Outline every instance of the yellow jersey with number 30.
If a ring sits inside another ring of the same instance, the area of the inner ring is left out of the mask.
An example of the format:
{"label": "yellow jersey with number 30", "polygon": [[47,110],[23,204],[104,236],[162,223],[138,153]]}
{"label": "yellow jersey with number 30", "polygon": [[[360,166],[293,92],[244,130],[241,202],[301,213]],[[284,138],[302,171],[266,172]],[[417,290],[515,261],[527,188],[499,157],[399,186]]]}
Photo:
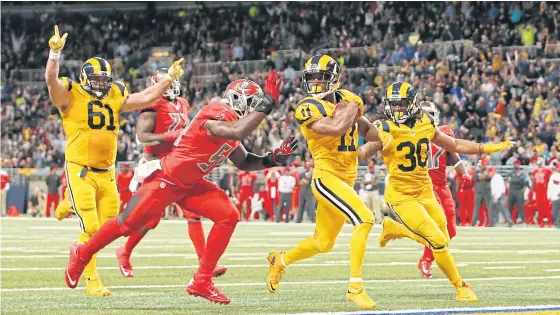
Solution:
{"label": "yellow jersey with number 30", "polygon": [[382,155],[389,174],[389,181],[385,193],[385,199],[388,204],[398,204],[417,197],[422,193],[427,185],[432,185],[428,172],[429,167],[427,159],[431,158],[430,151],[430,142],[435,133],[436,125],[432,117],[427,113],[423,112],[420,119],[416,121],[412,128],[402,124],[395,124],[393,121],[384,119],[375,121],[374,125],[378,130],[387,132],[391,134],[393,138],[391,147],[383,151]]}
{"label": "yellow jersey with number 30", "polygon": [[[306,138],[308,147],[314,160],[314,169],[313,178],[319,178],[322,172],[327,172],[332,174],[343,180],[353,186],[357,177],[358,157],[358,136],[357,125],[355,122],[344,135],[336,137],[317,133],[309,128],[310,124],[324,117],[332,117],[335,106],[333,103],[311,96],[307,96],[299,102],[295,113],[295,117],[300,125],[302,134]],[[344,100],[355,100],[363,106],[363,100],[348,90],[338,90],[334,92],[337,102]]]}
{"label": "yellow jersey with number 30", "polygon": [[110,90],[103,99],[98,99],[92,96],[77,83],[64,76],[61,80],[71,95],[67,110],[58,109],[62,118],[63,126],[67,139],[65,154],[66,161],[95,168],[109,168],[115,163],[119,128],[119,116],[122,105],[128,96],[128,91],[122,83],[113,83]]}

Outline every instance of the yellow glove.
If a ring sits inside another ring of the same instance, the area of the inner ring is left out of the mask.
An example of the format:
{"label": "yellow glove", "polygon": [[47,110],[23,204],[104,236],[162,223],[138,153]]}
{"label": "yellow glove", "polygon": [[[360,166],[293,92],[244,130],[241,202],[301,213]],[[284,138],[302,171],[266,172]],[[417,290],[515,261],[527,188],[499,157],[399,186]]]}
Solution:
{"label": "yellow glove", "polygon": [[502,151],[507,150],[511,148],[515,145],[514,141],[507,140],[496,144],[484,144],[481,150],[485,153],[493,153]]}
{"label": "yellow glove", "polygon": [[393,138],[391,134],[387,132],[383,131],[378,131],[377,135],[378,135],[379,140],[380,140],[383,147],[382,150],[382,152],[386,152],[390,150],[392,147]]}
{"label": "yellow glove", "polygon": [[63,48],[65,44],[66,39],[68,35],[68,33],[66,33],[61,37],[60,38],[58,26],[56,24],[55,26],[55,32],[53,36],[49,39],[49,45],[51,50],[55,53],[59,53]]}
{"label": "yellow glove", "polygon": [[180,58],[179,60],[176,60],[168,70],[168,72],[165,78],[166,81],[172,82],[183,76],[184,71],[182,67],[182,64],[184,60],[184,58]]}

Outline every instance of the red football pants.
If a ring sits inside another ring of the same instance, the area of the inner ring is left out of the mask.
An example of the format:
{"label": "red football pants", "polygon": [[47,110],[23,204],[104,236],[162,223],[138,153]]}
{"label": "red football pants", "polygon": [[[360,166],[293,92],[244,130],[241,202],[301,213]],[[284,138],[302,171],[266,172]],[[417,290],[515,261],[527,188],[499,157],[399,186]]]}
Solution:
{"label": "red football pants", "polygon": [[470,189],[468,190],[463,190],[460,202],[460,220],[462,225],[470,225],[472,219],[474,207],[474,191]]}
{"label": "red football pants", "polygon": [[548,201],[546,193],[537,193],[536,196],[536,207],[538,211],[538,220],[539,225],[543,226],[544,224],[544,218],[548,219],[549,225],[552,221],[552,212],[551,203]]}
{"label": "red football pants", "polygon": [[239,221],[239,212],[229,197],[217,186],[208,180],[202,179],[194,183],[189,187],[182,187],[172,184],[164,178],[163,172],[158,171],[146,180],[132,198],[127,208],[119,217],[119,222],[124,235],[127,236],[143,227],[154,228],[157,226],[166,207],[175,202],[182,209],[187,209],[194,214],[200,216],[205,217],[211,220],[215,223],[224,222],[235,224]]}
{"label": "red football pants", "polygon": [[55,206],[54,207],[53,211],[55,211],[59,203],[60,198],[57,192],[56,194],[53,193],[49,193],[48,195],[47,193],[46,204],[46,209],[45,213],[46,217],[50,217],[51,209],[51,205]]}
{"label": "red football pants", "polygon": [[243,210],[243,205],[246,204],[246,210],[245,215],[244,217],[247,222],[249,218],[252,211],[251,206],[252,191],[250,190],[242,189],[240,190],[238,208],[241,217],[241,214]]}
{"label": "red football pants", "polygon": [[[436,198],[442,207],[446,217],[447,223],[447,230],[451,240],[456,234],[456,210],[455,203],[453,199],[452,194],[448,186],[434,186],[433,188]],[[434,258],[431,250],[429,247],[425,247],[423,255],[421,259],[426,261],[433,262]]]}

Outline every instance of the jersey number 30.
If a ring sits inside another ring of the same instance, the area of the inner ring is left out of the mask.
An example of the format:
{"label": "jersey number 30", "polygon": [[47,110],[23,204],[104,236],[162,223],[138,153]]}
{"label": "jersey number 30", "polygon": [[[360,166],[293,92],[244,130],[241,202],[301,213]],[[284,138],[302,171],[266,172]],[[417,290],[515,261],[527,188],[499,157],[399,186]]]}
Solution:
{"label": "jersey number 30", "polygon": [[[398,168],[403,172],[410,172],[414,170],[418,166],[422,167],[426,167],[428,161],[428,157],[430,146],[430,141],[426,138],[420,138],[416,145],[410,141],[406,141],[401,143],[397,146],[397,151],[402,151],[406,148],[408,149],[408,153],[403,157],[408,160],[410,165],[407,166],[399,163]],[[421,150],[423,145],[425,145],[425,150]]]}
{"label": "jersey number 30", "polygon": [[[109,116],[109,125],[106,126],[106,129],[111,131],[116,129],[115,122],[114,112],[108,104],[104,104],[97,100],[93,100],[88,103],[88,124],[91,129],[97,129],[95,130],[102,129],[106,124],[106,117],[103,112],[98,112],[94,111],[95,107],[103,108],[107,109]],[[99,117],[98,118],[96,122],[95,117]]]}

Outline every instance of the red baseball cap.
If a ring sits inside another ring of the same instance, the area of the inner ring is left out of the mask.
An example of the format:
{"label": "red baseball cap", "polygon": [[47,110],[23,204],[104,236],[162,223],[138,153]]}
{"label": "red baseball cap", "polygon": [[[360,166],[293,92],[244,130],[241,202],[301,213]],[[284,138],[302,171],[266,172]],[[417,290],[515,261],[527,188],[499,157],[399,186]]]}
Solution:
{"label": "red baseball cap", "polygon": [[375,164],[373,163],[371,163],[368,165],[369,169],[375,169]]}
{"label": "red baseball cap", "polygon": [[514,165],[518,166],[521,165],[521,160],[517,159],[516,161],[515,159]]}
{"label": "red baseball cap", "polygon": [[493,166],[489,166],[487,170],[488,170],[488,172],[492,173],[496,171],[496,168]]}
{"label": "red baseball cap", "polygon": [[304,168],[308,170],[309,169],[311,168],[311,163],[310,162],[306,162],[304,165]]}

